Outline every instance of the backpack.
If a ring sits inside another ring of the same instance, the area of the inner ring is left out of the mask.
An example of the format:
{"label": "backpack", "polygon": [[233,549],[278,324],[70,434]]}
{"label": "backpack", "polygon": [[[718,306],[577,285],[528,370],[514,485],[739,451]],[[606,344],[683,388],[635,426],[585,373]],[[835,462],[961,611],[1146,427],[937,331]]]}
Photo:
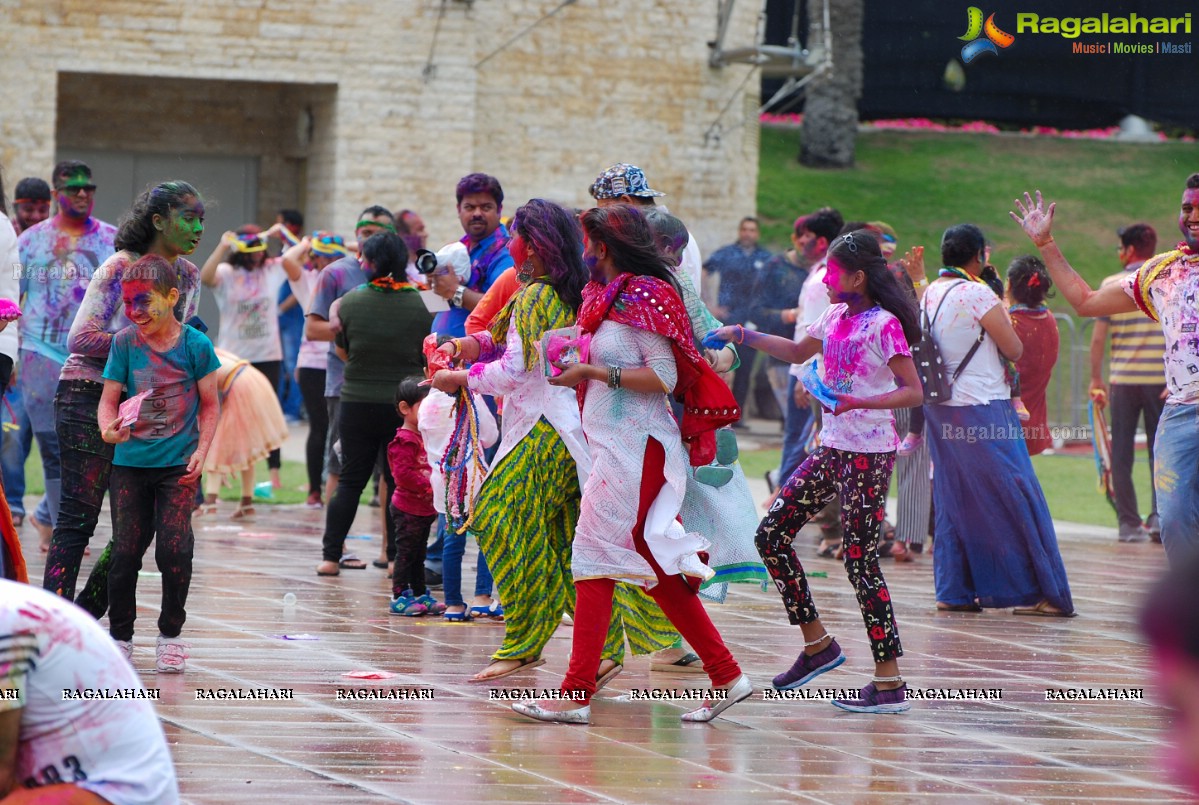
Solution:
{"label": "backpack", "polygon": [[952,393],[952,383],[957,380],[975,354],[985,338],[985,330],[980,329],[979,337],[950,377],[946,377],[939,347],[933,339],[931,331],[940,310],[954,287],[966,282],[962,280],[947,288],[930,321],[926,305],[921,304],[921,340],[910,347],[917,373],[923,387],[925,404],[941,404],[949,401]]}

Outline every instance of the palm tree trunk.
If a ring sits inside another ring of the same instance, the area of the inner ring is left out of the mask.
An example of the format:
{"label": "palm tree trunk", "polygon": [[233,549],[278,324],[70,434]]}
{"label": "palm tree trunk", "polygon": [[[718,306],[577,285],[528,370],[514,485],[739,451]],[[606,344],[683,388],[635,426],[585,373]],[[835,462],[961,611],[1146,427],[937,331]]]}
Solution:
{"label": "palm tree trunk", "polygon": [[[809,167],[844,168],[853,167],[858,120],[857,101],[861,96],[863,65],[861,39],[864,11],[864,0],[830,0],[833,67],[831,71],[814,79],[809,85],[806,93],[799,162]],[[817,34],[823,30],[823,1],[808,0],[810,31]]]}

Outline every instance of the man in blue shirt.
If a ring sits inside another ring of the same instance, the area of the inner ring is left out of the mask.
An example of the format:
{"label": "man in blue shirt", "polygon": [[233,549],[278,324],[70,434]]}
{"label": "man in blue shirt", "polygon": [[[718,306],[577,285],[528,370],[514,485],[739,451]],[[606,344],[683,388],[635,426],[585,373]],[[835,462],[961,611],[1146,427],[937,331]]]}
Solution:
{"label": "man in blue shirt", "polygon": [[[757,218],[745,217],[740,221],[738,240],[715,251],[704,264],[704,279],[709,282],[718,277],[716,304],[711,306],[713,314],[726,325],[747,324],[757,303],[753,293],[761,270],[773,255],[759,245],[760,230]],[[740,407],[744,412],[757,353],[743,346],[741,353],[741,366],[734,375],[732,391]]]}
{"label": "man in blue shirt", "polygon": [[468,249],[471,261],[471,275],[465,283],[461,282],[454,271],[448,267],[440,268],[432,277],[432,290],[449,302],[450,310],[439,313],[434,319],[432,331],[441,335],[465,337],[465,320],[483,295],[503,272],[514,264],[507,248],[510,237],[508,230],[500,221],[504,193],[498,180],[488,174],[474,173],[461,178],[456,188],[457,210],[465,235],[461,241]]}

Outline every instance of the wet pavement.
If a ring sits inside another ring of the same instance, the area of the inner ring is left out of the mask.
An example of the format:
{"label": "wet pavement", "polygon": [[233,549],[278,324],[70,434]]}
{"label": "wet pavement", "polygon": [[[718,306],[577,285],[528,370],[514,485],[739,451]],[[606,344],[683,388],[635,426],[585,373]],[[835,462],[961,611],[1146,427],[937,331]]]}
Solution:
{"label": "wet pavement", "polygon": [[[525,719],[466,677],[484,667],[501,638],[502,625],[391,616],[385,570],[343,570],[339,578],[316,577],[323,513],[296,506],[262,507],[254,524],[230,523],[231,503],[215,519],[197,524],[196,559],[184,637],[190,644],[187,674],[156,675],[153,648],[159,581],[151,571],[141,577],[134,663],[146,685],[162,690],[159,706],[186,800],[198,803],[444,803],[567,803],[916,802],[1162,802],[1187,800],[1159,771],[1167,716],[1145,689],[1145,700],[1046,700],[1047,689],[1135,690],[1148,688],[1147,658],[1133,627],[1144,589],[1165,567],[1160,545],[1120,545],[1106,529],[1062,528],[1062,549],[1080,616],[1071,620],[1014,617],[1008,610],[965,615],[935,613],[930,558],[904,565],[884,563],[906,651],[901,665],[909,686],[937,695],[999,697],[916,701],[906,715],[875,716],[844,713],[821,699],[768,701],[760,689],[791,663],[803,640],[788,624],[777,594],[747,585],[734,586],[726,604],[708,606],[716,625],[759,691],[712,724],[682,724],[678,716],[695,703],[633,700],[656,692],[704,687],[707,677],[650,672],[646,658],[634,658],[593,704],[591,727],[544,724]],[[817,606],[849,657],[845,665],[810,684],[813,698],[868,683],[872,665],[857,606],[839,565],[803,548],[806,569],[829,574],[812,580]],[[555,688],[565,670],[572,628],[563,624],[545,650],[546,665],[493,683],[497,688]],[[30,526],[22,534],[32,576],[40,579],[43,559]],[[377,510],[362,508],[354,533],[378,535]],[[377,558],[376,536],[347,543],[366,560]],[[395,675],[377,680],[345,677],[354,671]],[[214,699],[222,695],[263,695],[290,699]],[[464,576],[473,585],[473,545]],[[365,699],[368,692],[416,699]]]}

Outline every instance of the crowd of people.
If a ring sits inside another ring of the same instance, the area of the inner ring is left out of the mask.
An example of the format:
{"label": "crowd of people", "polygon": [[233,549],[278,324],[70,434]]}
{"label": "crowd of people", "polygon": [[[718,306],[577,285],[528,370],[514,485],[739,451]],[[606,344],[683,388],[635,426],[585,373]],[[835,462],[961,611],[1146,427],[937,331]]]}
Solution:
{"label": "crowd of people", "polygon": [[[42,452],[46,496],[31,520],[49,529],[43,593],[0,581],[5,684],[60,672],[80,642],[107,643],[94,623],[108,613],[110,640],[95,656],[131,686],[138,571],[152,539],[163,588],[155,655],[159,673],[182,673],[195,518],[214,517],[220,478],[242,476],[235,520],[253,518],[253,466],[265,458],[276,489],[286,426],[278,392],[286,366],[312,425],[306,447],[308,506],[325,509],[319,576],[368,567],[344,547],[364,490],[378,472],[385,519],[381,554],[396,616],[503,620],[505,637],[473,681],[489,683],[543,664],[542,651],[566,614],[573,617],[572,649],[558,697],[518,703],[514,710],[545,722],[590,723],[590,699],[624,669],[626,644],[656,668],[704,673],[717,694],[682,720],[710,721],[754,691],[702,603],[724,600],[730,583],[774,581],[789,622],[802,632],[797,659],[772,681],[778,691],[800,687],[848,659],[821,622],[795,538],[809,521],[821,527],[817,556],[840,558],[856,595],[873,662],[871,682],[834,705],[860,713],[898,713],[910,708],[898,662],[904,650],[881,560],[913,561],[933,538],[936,609],[960,613],[1010,607],[1019,616],[1072,617],[1075,609],[1049,510],[1029,457],[1049,448],[1046,390],[1058,351],[1056,323],[1045,302],[1055,287],[1080,315],[1104,317],[1093,344],[1092,386],[1104,403],[1103,344],[1112,335],[1111,389],[1121,542],[1159,540],[1178,567],[1199,539],[1198,439],[1199,173],[1187,178],[1178,222],[1185,241],[1156,257],[1153,228],[1137,223],[1119,231],[1122,272],[1094,291],[1074,272],[1053,238],[1054,205],[1025,194],[1012,213],[1040,255],[1016,255],[1001,278],[982,230],[966,222],[943,232],[936,275],[929,277],[920,245],[898,256],[898,234],[883,221],[853,221],[825,206],[795,220],[789,250],[775,257],[758,245],[758,221],[740,220],[738,239],[704,262],[685,224],[666,210],[640,167],[613,164],[588,189],[596,204],[582,211],[534,197],[506,217],[501,182],[482,172],[462,177],[455,190],[462,240],[430,253],[421,216],[372,204],[359,213],[350,239],[324,230],[306,235],[294,210],[266,228],[248,224],[224,235],[200,269],[190,260],[204,233],[204,198],[189,182],[169,181],[145,189],[116,227],[92,217],[96,186],[86,163],[55,165],[50,183],[25,178],[17,186],[13,220],[0,215],[0,258],[21,270],[0,273],[0,384],[20,388],[28,424],[5,436],[5,478],[31,435]],[[123,801],[169,802],[174,772],[135,786],[122,763],[81,752],[29,771],[37,747],[0,760],[0,787],[62,786],[85,798],[121,790]],[[733,427],[741,421],[757,367],[784,416],[784,449],[760,523],[739,462]],[[1144,414],[1155,478],[1154,512],[1142,521],[1128,477],[1137,417]],[[16,707],[0,698],[0,746],[30,718],[47,718],[46,685],[30,685]],[[14,525],[26,518],[19,493],[0,518],[2,575],[27,580]],[[76,582],[108,492],[114,531],[80,591]],[[480,548],[472,601],[462,598],[462,558],[472,536]],[[303,332],[288,359],[280,323],[286,305],[303,312]],[[203,292],[212,292],[221,317],[215,346],[196,310]],[[137,751],[159,764],[161,731],[147,730]],[[886,498],[894,474],[899,497],[894,527],[887,521]]]}

